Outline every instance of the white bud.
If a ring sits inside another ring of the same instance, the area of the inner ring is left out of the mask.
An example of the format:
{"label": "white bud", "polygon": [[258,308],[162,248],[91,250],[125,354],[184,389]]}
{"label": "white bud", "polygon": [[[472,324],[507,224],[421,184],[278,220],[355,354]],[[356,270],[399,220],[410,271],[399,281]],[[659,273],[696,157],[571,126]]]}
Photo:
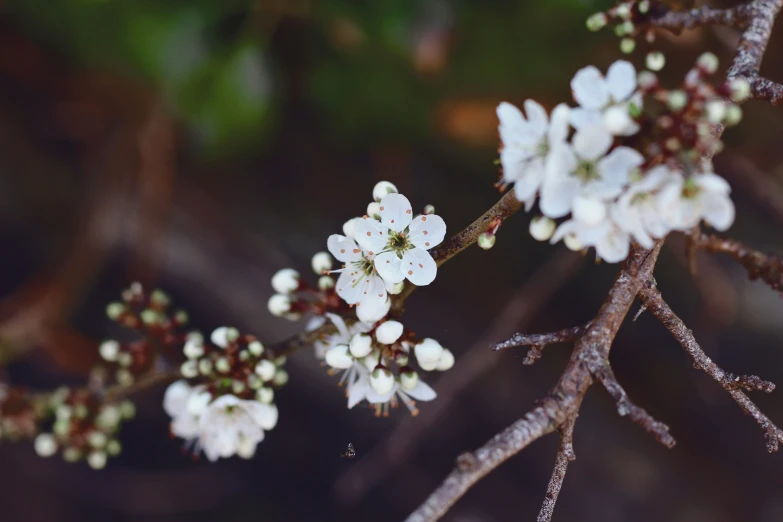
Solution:
{"label": "white bud", "polygon": [[231,343],[237,340],[240,334],[236,328],[222,326],[215,329],[210,336],[211,342],[215,345],[221,348],[226,348]]}
{"label": "white bud", "polygon": [[251,389],[256,390],[260,389],[264,385],[263,380],[259,376],[254,373],[247,376],[247,381],[248,385]]}
{"label": "white bud", "polygon": [[75,462],[79,460],[82,456],[81,451],[74,447],[66,447],[63,452],[63,459],[68,462]]}
{"label": "white bud", "polygon": [[371,373],[370,380],[370,385],[374,391],[380,395],[384,395],[388,393],[393,389],[395,381],[393,374],[387,368],[377,368]]}
{"label": "white bud", "polygon": [[106,313],[109,319],[113,320],[117,320],[126,310],[126,306],[122,303],[118,302],[113,302],[108,305],[106,309]]}
{"label": "white bud", "polygon": [[705,109],[708,121],[715,124],[722,122],[726,115],[726,103],[721,99],[714,99],[709,101],[705,105]]}
{"label": "white bud", "polygon": [[616,105],[608,108],[603,112],[602,119],[604,125],[609,132],[615,135],[627,135],[634,132],[637,127],[635,122],[630,116],[628,108],[622,106]]}
{"label": "white bud", "polygon": [[257,357],[263,354],[264,350],[263,344],[259,341],[255,340],[256,341],[251,341],[248,345],[248,349],[251,354]]}
{"label": "white bud", "polygon": [[708,52],[701,55],[697,60],[697,66],[701,69],[707,74],[712,74],[716,72],[719,64],[719,60],[715,54]]}
{"label": "white bud", "polygon": [[296,270],[289,268],[285,268],[276,272],[271,279],[272,286],[275,291],[281,294],[288,294],[298,290],[300,275]]}
{"label": "white bud", "polygon": [[212,398],[211,394],[208,391],[200,390],[188,396],[186,403],[186,409],[189,414],[195,416],[200,416],[206,409]]}
{"label": "white bud", "polygon": [[334,288],[335,282],[333,278],[327,275],[323,275],[318,280],[318,286],[320,290],[325,291]]}
{"label": "white bud", "polygon": [[616,6],[615,11],[616,16],[620,18],[626,19],[630,18],[631,12],[631,7],[627,4],[623,3]]}
{"label": "white bud", "polygon": [[569,250],[573,251],[578,252],[584,249],[585,247],[581,240],[577,238],[575,234],[567,234],[563,239],[564,244]]}
{"label": "white bud", "polygon": [[381,208],[380,203],[374,201],[368,204],[367,210],[366,212],[368,216],[375,218],[380,218],[380,214]]}
{"label": "white bud", "polygon": [[595,198],[587,197],[578,194],[574,199],[572,205],[572,214],[573,218],[589,226],[594,226],[599,224],[606,218],[607,212],[606,205],[601,201]]}
{"label": "white bud", "polygon": [[362,361],[364,365],[367,369],[371,371],[379,364],[380,360],[380,351],[376,349],[363,359]]}
{"label": "white bud", "polygon": [[119,411],[122,418],[127,420],[131,419],[135,417],[136,411],[135,405],[132,401],[128,400],[124,400],[119,406]]}
{"label": "white bud", "polygon": [[203,340],[196,339],[192,338],[188,338],[185,343],[183,349],[184,355],[189,359],[197,359],[204,355],[204,351]]}
{"label": "white bud", "polygon": [[688,101],[688,97],[687,93],[681,90],[672,90],[669,94],[668,104],[671,109],[675,111],[678,111],[682,109],[687,105]]}
{"label": "white bud", "polygon": [[606,26],[608,22],[608,19],[605,13],[601,12],[593,14],[589,17],[586,22],[587,28],[591,31],[597,31]]}
{"label": "white bud", "polygon": [[199,369],[197,361],[192,360],[188,360],[181,365],[180,371],[182,375],[186,378],[195,378],[199,373]]}
{"label": "white bud", "polygon": [[490,234],[486,232],[484,232],[479,235],[477,243],[479,247],[485,250],[491,249],[494,245],[496,241],[496,237],[494,234]]}
{"label": "white bud", "polygon": [[212,362],[208,359],[201,359],[198,363],[199,372],[203,375],[208,375],[212,373]]}
{"label": "white bud", "polygon": [[364,306],[356,306],[356,313],[359,320],[366,323],[372,324],[378,321],[387,315],[391,306],[391,300],[387,298],[384,304],[379,308]]}
{"label": "white bud", "polygon": [[448,349],[444,349],[438,362],[436,368],[439,371],[446,371],[452,368],[455,362],[454,354]]}
{"label": "white bud", "polygon": [[349,347],[351,355],[356,358],[361,358],[367,356],[372,350],[372,338],[365,334],[355,334],[350,338]]}
{"label": "white bud", "polygon": [[311,262],[311,266],[316,275],[321,275],[325,271],[330,270],[333,265],[333,260],[330,254],[326,252],[318,252],[312,257]]}
{"label": "white bud", "polygon": [[444,349],[438,342],[430,338],[426,338],[414,346],[414,352],[418,363],[421,368],[427,371],[430,371],[436,368]]}
{"label": "white bud", "polygon": [[215,369],[220,373],[229,373],[231,369],[231,365],[227,357],[219,357],[215,362]]}
{"label": "white bud", "polygon": [[393,295],[397,295],[403,291],[404,287],[404,281],[402,281],[389,285],[387,285],[386,289],[388,294]]}
{"label": "white bud", "polygon": [[99,431],[91,431],[88,437],[88,442],[93,448],[100,449],[104,447],[107,443],[108,439],[105,434]]}
{"label": "white bud", "polygon": [[[281,386],[285,385],[288,381],[289,377],[288,373],[284,370],[280,368],[278,368],[273,378],[273,384],[277,386]],[[270,428],[264,428],[267,429],[272,429]]]}
{"label": "white bud", "polygon": [[531,221],[529,227],[529,231],[532,237],[538,241],[548,241],[552,236],[556,227],[556,223],[550,218],[542,216],[536,216]]}
{"label": "white bud", "polygon": [[232,392],[236,395],[241,394],[244,390],[245,392],[246,387],[245,383],[239,380],[233,380],[231,384]]}
{"label": "white bud", "polygon": [[87,457],[87,462],[90,467],[96,470],[102,469],[106,466],[107,460],[107,453],[100,451],[94,451],[89,453]]}
{"label": "white bud", "polygon": [[64,419],[57,419],[53,425],[53,430],[55,434],[61,437],[66,437],[70,435],[71,429],[71,421]]}
{"label": "white bud", "polygon": [[116,456],[120,454],[122,447],[119,441],[113,439],[107,444],[106,449],[108,455],[112,456]]}
{"label": "white bud", "polygon": [[631,54],[635,49],[636,45],[636,41],[632,38],[623,38],[620,42],[620,49],[623,54]]}
{"label": "white bud", "polygon": [[131,353],[127,352],[120,352],[117,356],[117,362],[119,366],[127,368],[131,366],[133,362],[133,357]]}
{"label": "white bud", "polygon": [[257,364],[255,368],[255,373],[259,376],[265,381],[272,380],[275,374],[276,368],[274,363],[268,360],[264,359]]}
{"label": "white bud", "polygon": [[108,340],[101,343],[99,347],[99,352],[101,357],[105,360],[111,362],[116,361],[118,355],[120,350],[120,345],[117,341],[113,340]]}
{"label": "white bud", "polygon": [[[96,426],[107,431],[112,431],[118,426],[121,420],[121,415],[118,407],[107,405],[99,413],[96,418]],[[179,381],[183,383],[185,381]]]}
{"label": "white bud", "polygon": [[730,96],[731,100],[737,103],[741,103],[749,98],[751,94],[751,86],[747,79],[743,78],[735,78],[730,81],[729,86]]}
{"label": "white bud", "polygon": [[725,123],[727,126],[731,126],[735,125],[741,121],[742,117],[742,109],[738,106],[733,104],[729,104],[726,109]]}
{"label": "white bud", "polygon": [[353,358],[349,352],[349,346],[345,344],[339,344],[326,351],[325,360],[330,367],[337,369],[348,369],[353,363]]}
{"label": "white bud", "polygon": [[373,199],[378,202],[382,200],[385,196],[389,194],[398,192],[396,186],[391,183],[387,181],[382,181],[377,183],[373,189]]}
{"label": "white bud", "polygon": [[66,420],[70,419],[73,414],[73,409],[69,405],[61,404],[56,410],[55,414],[57,419],[61,419]]}
{"label": "white bud", "polygon": [[660,71],[664,67],[666,60],[664,54],[656,51],[648,53],[645,60],[646,66],[649,70],[654,71]]}
{"label": "white bud", "polygon": [[275,294],[270,297],[268,304],[268,308],[271,314],[279,317],[285,314],[290,311],[291,305],[291,301],[289,297],[285,295],[279,294]]}
{"label": "white bud", "polygon": [[355,220],[361,218],[352,218],[344,223],[342,227],[343,232],[346,237],[350,238],[354,238],[354,232]]}
{"label": "white bud", "polygon": [[389,345],[395,343],[401,336],[403,332],[403,325],[397,321],[392,320],[382,323],[376,330],[376,338],[380,343]]}
{"label": "white bud", "polygon": [[35,438],[34,445],[36,454],[42,457],[49,457],[55,454],[58,448],[58,444],[54,435],[47,433],[42,433]]}
{"label": "white bud", "polygon": [[643,0],[637,4],[637,7],[640,13],[645,14],[649,11],[650,5],[650,4],[649,0]]}
{"label": "white bud", "polygon": [[256,396],[258,401],[264,404],[271,404],[273,400],[274,396],[274,390],[268,387],[262,387],[257,391]]}
{"label": "white bud", "polygon": [[405,390],[411,390],[416,387],[419,381],[419,376],[417,372],[412,371],[401,373],[400,378],[400,383],[401,387]]}
{"label": "white bud", "polygon": [[644,70],[640,71],[637,77],[637,82],[639,86],[643,89],[648,90],[652,89],[658,85],[658,78],[653,72]]}
{"label": "white bud", "polygon": [[134,377],[132,373],[126,369],[121,368],[116,371],[115,376],[117,383],[122,386],[130,386],[135,381]]}
{"label": "white bud", "polygon": [[435,213],[435,207],[431,204],[426,204],[423,210],[423,214],[426,215],[431,215]]}

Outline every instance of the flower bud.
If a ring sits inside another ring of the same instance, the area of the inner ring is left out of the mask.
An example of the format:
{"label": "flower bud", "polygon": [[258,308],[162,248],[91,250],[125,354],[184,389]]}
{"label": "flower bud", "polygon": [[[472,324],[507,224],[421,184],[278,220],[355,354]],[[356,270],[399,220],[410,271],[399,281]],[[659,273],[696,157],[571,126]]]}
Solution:
{"label": "flower bud", "polygon": [[654,51],[647,54],[645,59],[645,63],[647,68],[652,71],[660,71],[664,67],[666,60],[664,54],[658,51]]}
{"label": "flower bud", "polygon": [[107,462],[107,454],[102,451],[93,451],[88,454],[87,458],[87,462],[90,467],[96,470],[99,470],[104,468]]}
{"label": "flower bud", "polygon": [[625,19],[629,19],[631,14],[631,9],[629,5],[625,3],[619,3],[615,8],[615,15],[620,18]]}
{"label": "flower bud", "polygon": [[274,390],[268,387],[262,387],[256,392],[256,397],[258,401],[264,404],[271,404],[273,400],[274,396]]}
{"label": "flower bud", "polygon": [[140,317],[142,321],[145,325],[151,326],[157,324],[160,320],[161,317],[159,313],[153,309],[147,308],[140,313]]}
{"label": "flower bud", "polygon": [[349,347],[351,355],[356,358],[361,358],[367,356],[372,350],[372,338],[365,334],[355,334],[350,338]]}
{"label": "flower bud", "polygon": [[621,37],[628,35],[630,35],[634,32],[635,28],[634,24],[629,20],[618,24],[614,28],[614,32],[616,36]]}
{"label": "flower bud", "polygon": [[170,303],[170,297],[166,293],[159,289],[155,289],[150,295],[150,302],[155,305],[162,308],[168,306]]}
{"label": "flower bud", "polygon": [[496,237],[494,234],[490,234],[486,232],[484,232],[479,235],[477,243],[479,247],[485,250],[491,249],[494,245],[496,241]]}
{"label": "flower bud", "polygon": [[255,340],[256,341],[251,341],[248,345],[248,350],[252,355],[257,357],[263,354],[264,350],[263,344],[259,341]]}
{"label": "flower bud", "polygon": [[79,460],[82,456],[81,451],[74,447],[66,447],[63,452],[63,459],[67,462],[75,462]]}
{"label": "flower bud", "polygon": [[59,419],[54,422],[52,429],[54,433],[58,436],[62,437],[66,437],[70,434],[71,430],[71,424],[69,420],[63,419]]}
{"label": "flower bud", "polygon": [[385,196],[391,193],[397,193],[398,191],[395,185],[387,181],[381,181],[376,184],[373,189],[373,198],[376,202],[380,202]]}
{"label": "flower bud", "polygon": [[253,390],[257,390],[261,388],[265,382],[261,379],[257,374],[253,373],[247,376],[247,383],[249,388]]}
{"label": "flower bud", "polygon": [[608,18],[604,12],[600,12],[592,15],[587,18],[586,24],[587,28],[591,31],[597,31],[601,29],[606,26],[608,22]]}
{"label": "flower bud", "polygon": [[529,227],[529,231],[532,237],[538,241],[548,241],[552,236],[555,230],[556,226],[555,222],[550,218],[543,216],[536,216],[531,221]]}
{"label": "flower bud", "polygon": [[407,390],[411,390],[416,387],[419,381],[419,376],[417,372],[413,371],[408,371],[400,373],[400,385],[402,389]]}
{"label": "flower bud", "polygon": [[318,280],[318,288],[323,291],[329,290],[335,287],[335,282],[333,278],[327,275],[323,275]]}
{"label": "flower bud", "polygon": [[383,367],[378,367],[372,371],[370,378],[370,385],[374,391],[380,395],[384,395],[390,392],[393,388],[395,381],[393,374],[387,369]]}
{"label": "flower bud", "polygon": [[641,0],[637,5],[638,10],[641,14],[645,14],[649,11],[650,7],[650,3],[649,0]]}
{"label": "flower bud", "polygon": [[449,349],[444,349],[438,362],[436,368],[439,371],[445,371],[451,369],[455,363],[455,359],[453,354]]}
{"label": "flower bud", "polygon": [[638,73],[637,80],[639,87],[645,90],[650,90],[654,88],[658,85],[658,80],[657,75],[650,71],[643,70]]}
{"label": "flower bud", "polygon": [[115,321],[126,311],[126,307],[123,303],[117,302],[113,302],[108,305],[106,309],[106,313],[109,319]]}
{"label": "flower bud", "polygon": [[388,284],[386,289],[388,294],[393,295],[397,295],[403,291],[404,287],[404,281],[401,281],[396,283],[389,285]]}
{"label": "flower bud", "polygon": [[361,360],[366,368],[371,371],[379,364],[380,360],[380,351],[376,349],[367,356]]}
{"label": "flower bud", "polygon": [[741,121],[742,117],[742,110],[738,105],[731,104],[726,107],[725,123],[727,126],[731,126],[735,125]]}
{"label": "flower bud", "polygon": [[42,433],[35,438],[34,445],[36,454],[42,457],[51,457],[56,453],[58,446],[56,439],[52,434],[46,433]]}
{"label": "flower bud", "polygon": [[635,49],[636,45],[636,41],[632,38],[623,38],[620,42],[620,49],[623,54],[632,54]]}
{"label": "flower bud", "polygon": [[108,439],[105,434],[99,431],[91,431],[87,438],[89,445],[96,449],[100,449],[104,447],[108,443]]}
{"label": "flower bud", "polygon": [[342,229],[345,236],[349,238],[354,238],[354,230],[355,220],[361,218],[352,218],[344,223]]}
{"label": "flower bud", "polygon": [[696,64],[704,73],[709,74],[714,74],[717,70],[719,63],[719,61],[716,55],[710,52],[706,52],[701,55],[697,60]]}
{"label": "flower bud", "polygon": [[217,372],[225,374],[229,373],[231,370],[231,365],[227,357],[219,357],[215,362],[215,368]]}
{"label": "flower bud", "polygon": [[365,323],[372,324],[386,316],[390,309],[391,305],[391,300],[387,298],[383,305],[379,309],[371,306],[356,306],[356,312],[357,316],[360,321]]}
{"label": "flower bud", "polygon": [[174,322],[181,326],[185,325],[189,322],[189,317],[187,313],[183,310],[177,310],[174,314],[173,318]]}
{"label": "flower bud", "polygon": [[433,205],[429,204],[424,207],[423,211],[423,215],[431,215],[435,213],[435,208]]}
{"label": "flower bud", "polygon": [[201,359],[198,363],[199,372],[203,375],[207,375],[211,374],[213,369],[212,362],[208,359]]}
{"label": "flower bud", "polygon": [[370,203],[369,202],[366,212],[369,217],[376,219],[380,219],[380,214],[381,208],[380,203],[374,201]]}
{"label": "flower bud", "polygon": [[569,250],[573,251],[578,252],[584,249],[585,245],[573,234],[567,234],[563,239],[564,244]]}
{"label": "flower bud", "polygon": [[134,376],[127,369],[121,368],[115,372],[115,378],[118,384],[122,386],[130,386],[134,381]]}
{"label": "flower bud", "polygon": [[211,334],[210,339],[213,344],[221,348],[227,348],[229,344],[235,341],[239,338],[239,333],[237,329],[223,326],[215,329]]}
{"label": "flower bud", "polygon": [[116,361],[118,365],[125,368],[130,367],[133,363],[134,358],[132,354],[128,352],[120,352],[117,356]]}
{"label": "flower bud", "polygon": [[599,224],[606,218],[607,212],[606,205],[601,201],[594,198],[577,195],[574,199],[572,206],[572,214],[573,218],[589,226],[594,226]]}
{"label": "flower bud", "polygon": [[330,367],[337,369],[348,369],[353,363],[353,358],[349,352],[349,346],[345,344],[339,344],[326,351],[325,360]]}
{"label": "flower bud", "polygon": [[325,271],[327,271],[331,269],[333,265],[333,260],[330,254],[326,252],[318,252],[312,257],[311,262],[311,266],[316,275],[321,275]]}
{"label": "flower bud", "polygon": [[748,99],[751,95],[751,86],[747,79],[739,77],[731,80],[728,86],[731,100],[737,103],[740,103]]}
{"label": "flower bud", "polygon": [[272,288],[278,293],[283,294],[288,294],[296,291],[299,287],[300,274],[295,270],[290,268],[285,268],[276,272],[271,279]]}
{"label": "flower bud", "polygon": [[688,97],[687,93],[681,90],[672,90],[669,94],[668,105],[672,110],[677,111],[681,110],[687,105],[688,101]]}
{"label": "flower bud", "polygon": [[135,417],[136,411],[135,404],[129,400],[125,400],[119,404],[119,411],[122,418],[126,420],[129,420]]}
{"label": "flower bud", "polygon": [[705,105],[705,111],[709,122],[715,124],[721,123],[726,115],[726,103],[721,99],[714,99],[709,101]]}
{"label": "flower bud", "polygon": [[638,128],[636,124],[633,120],[630,114],[630,107],[616,106],[605,109],[602,115],[602,120],[605,127],[609,132],[615,135],[625,135],[633,133]]}
{"label": "flower bud", "polygon": [[271,296],[268,302],[268,309],[271,314],[278,317],[282,316],[290,311],[291,305],[291,301],[289,297],[285,295],[281,294],[275,294]]}
{"label": "flower bud", "polygon": [[236,395],[238,395],[245,391],[246,387],[245,383],[239,380],[233,380],[231,384],[232,393]]}
{"label": "flower bud", "polygon": [[106,450],[109,456],[116,456],[120,454],[122,447],[119,441],[115,439],[109,441],[106,447]]}
{"label": "flower bud", "polygon": [[395,343],[401,336],[403,332],[403,325],[397,321],[392,320],[382,323],[376,330],[376,338],[380,343],[389,345]]}
{"label": "flower bud", "polygon": [[112,362],[116,360],[120,350],[120,345],[117,341],[113,340],[108,340],[101,343],[99,347],[99,352],[101,357],[106,361]]}
{"label": "flower bud", "polygon": [[194,338],[188,338],[185,343],[183,349],[185,356],[189,359],[197,359],[204,355],[204,347],[202,339]]}
{"label": "flower bud", "polygon": [[186,378],[193,378],[199,375],[199,369],[197,361],[192,360],[188,360],[181,365],[180,370],[181,374]]}
{"label": "flower bud", "polygon": [[418,363],[421,368],[427,371],[430,371],[435,369],[439,361],[444,349],[438,342],[430,338],[426,338],[414,346],[414,352]]}
{"label": "flower bud", "polygon": [[[289,377],[288,373],[284,370],[280,368],[278,368],[273,378],[273,384],[277,386],[281,386],[285,385],[288,381]],[[270,429],[272,428],[267,428]]]}

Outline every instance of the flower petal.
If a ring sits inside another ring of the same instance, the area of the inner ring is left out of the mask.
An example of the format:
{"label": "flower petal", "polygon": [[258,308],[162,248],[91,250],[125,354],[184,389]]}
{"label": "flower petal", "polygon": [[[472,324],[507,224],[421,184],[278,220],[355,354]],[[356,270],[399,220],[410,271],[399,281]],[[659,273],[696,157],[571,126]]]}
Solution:
{"label": "flower petal", "polygon": [[397,253],[392,251],[388,251],[382,253],[377,256],[374,262],[376,270],[385,283],[397,283],[405,279],[405,274],[402,268],[402,259],[398,257]]}
{"label": "flower petal", "polygon": [[529,211],[535,201],[536,195],[540,187],[545,175],[545,167],[544,158],[536,157],[529,160],[523,176],[516,180],[514,187],[515,196],[520,201],[525,203],[525,210]]}
{"label": "flower petal", "polygon": [[555,143],[563,142],[567,138],[569,130],[569,121],[571,109],[565,104],[561,103],[554,108],[551,114],[551,119],[548,134],[550,148]]}
{"label": "flower petal", "polygon": [[357,242],[369,255],[378,254],[384,250],[388,242],[388,228],[379,221],[368,217],[355,220],[354,231],[354,236]]}
{"label": "flower petal", "polygon": [[366,398],[367,391],[370,389],[369,378],[369,374],[367,370],[360,365],[354,365],[357,369],[358,375],[357,379],[353,383],[349,383],[348,388],[348,408],[350,409]]}
{"label": "flower petal", "polygon": [[279,414],[278,409],[274,404],[263,404],[256,401],[242,401],[244,402],[243,406],[255,423],[264,430],[271,430],[276,426]]}
{"label": "flower petal", "polygon": [[431,401],[437,397],[437,393],[428,385],[419,379],[415,387],[410,390],[400,390],[401,393],[404,393],[419,401]]}
{"label": "flower petal", "polygon": [[387,315],[391,306],[391,300],[387,298],[381,302],[374,300],[363,301],[357,304],[356,313],[358,319],[362,322],[371,324],[375,323]]}
{"label": "flower petal", "polygon": [[703,209],[702,213],[704,218],[712,227],[721,232],[727,230],[733,223],[735,216],[735,208],[733,203],[727,195],[713,192],[705,192],[701,198]]}
{"label": "flower petal", "polygon": [[532,99],[524,100],[524,107],[528,123],[532,131],[537,135],[544,136],[547,130],[548,124],[548,116],[546,111],[539,103]]}
{"label": "flower petal", "polygon": [[372,404],[381,403],[385,403],[389,401],[400,386],[396,382],[391,390],[384,394],[379,394],[373,390],[371,386],[369,386],[366,395],[366,400]]}
{"label": "flower petal", "polygon": [[606,262],[611,263],[616,263],[625,259],[628,255],[630,247],[630,242],[627,234],[617,227],[613,227],[613,230],[604,235],[603,239],[595,245],[597,255]]}
{"label": "flower petal", "polygon": [[192,390],[191,386],[184,380],[178,380],[168,386],[165,392],[163,403],[164,409],[169,416],[174,417],[178,416],[185,411],[187,400]]}
{"label": "flower petal", "polygon": [[384,226],[396,232],[401,232],[410,224],[412,217],[412,208],[410,202],[404,195],[397,193],[391,193],[384,197],[380,202],[380,211],[381,221]]}
{"label": "flower petal", "polygon": [[618,60],[611,65],[608,69],[605,82],[609,92],[615,101],[623,101],[630,97],[636,88],[636,72],[634,67],[630,62],[622,60]]}
{"label": "flower petal", "polygon": [[629,182],[631,171],[641,165],[644,161],[644,157],[637,151],[628,147],[622,146],[614,149],[610,154],[603,158],[598,163],[597,168],[601,178],[601,184],[610,187],[616,187],[621,188]]}
{"label": "flower petal", "polygon": [[349,269],[341,273],[336,284],[336,290],[339,296],[349,304],[355,304],[359,302],[364,294],[369,283],[369,277],[357,269]]}
{"label": "flower petal", "polygon": [[427,251],[417,247],[411,250],[407,250],[403,255],[403,268],[406,277],[409,281],[418,286],[424,286],[428,285],[435,279],[437,272],[437,266],[434,260]]}
{"label": "flower petal", "polygon": [[604,107],[609,101],[609,93],[603,77],[598,69],[592,65],[579,70],[573,78],[570,84],[575,101],[582,107],[586,109],[599,109]]}
{"label": "flower petal", "polygon": [[346,263],[361,259],[361,250],[353,239],[337,234],[332,234],[327,241],[327,246],[330,253],[339,261]]}
{"label": "flower petal", "polygon": [[612,137],[606,129],[601,125],[592,125],[580,129],[576,132],[572,140],[573,149],[577,156],[583,160],[590,161],[594,161],[605,155],[611,146],[613,141]]}
{"label": "flower petal", "polygon": [[445,236],[446,230],[446,226],[444,221],[439,215],[422,215],[415,218],[410,225],[409,234],[409,241],[415,246],[424,250],[428,250],[436,246],[442,242]]}
{"label": "flower petal", "polygon": [[598,110],[586,109],[579,107],[575,108],[572,108],[569,113],[569,123],[577,130],[594,125],[602,124],[602,113]]}

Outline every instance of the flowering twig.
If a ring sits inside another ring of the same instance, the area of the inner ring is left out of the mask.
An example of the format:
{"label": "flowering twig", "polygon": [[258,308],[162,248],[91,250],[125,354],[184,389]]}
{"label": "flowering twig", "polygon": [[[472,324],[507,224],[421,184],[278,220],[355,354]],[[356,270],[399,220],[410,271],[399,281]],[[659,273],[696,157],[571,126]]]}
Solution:
{"label": "flowering twig", "polygon": [[567,471],[568,463],[576,459],[573,447],[573,432],[578,413],[568,419],[559,429],[560,437],[560,441],[553,472],[548,485],[546,495],[536,522],[550,522],[552,518],[555,505]]}
{"label": "flowering twig", "polygon": [[606,364],[613,340],[632,303],[645,281],[649,281],[663,241],[657,241],[653,249],[649,251],[634,247],[596,317],[575,345],[568,365],[555,386],[539,405],[513,424],[495,436],[478,450],[460,456],[453,471],[419,508],[410,515],[406,522],[424,522],[438,520],[470,487],[505,461],[541,437],[558,429],[576,414],[586,391],[593,382],[593,368],[600,368]]}
{"label": "flowering twig", "polygon": [[542,351],[547,345],[557,343],[572,342],[578,339],[585,331],[590,324],[567,328],[554,332],[539,334],[528,334],[516,333],[510,338],[504,341],[493,344],[489,346],[496,351],[508,348],[524,346],[531,346],[523,364],[531,365],[541,357]]}
{"label": "flowering twig", "polygon": [[783,431],[767,418],[741,389],[770,392],[774,389],[774,385],[755,376],[736,376],[724,371],[706,355],[697,342],[692,332],[664,301],[659,291],[650,281],[639,293],[639,298],[653,314],[672,334],[693,359],[695,367],[704,371],[729,393],[742,409],[746,413],[752,416],[764,431],[767,439],[767,448],[769,452],[778,451],[779,442],[783,442]]}
{"label": "flowering twig", "polygon": [[746,269],[751,280],[760,279],[776,291],[783,291],[783,259],[777,256],[771,255],[752,249],[733,239],[719,237],[714,235],[696,234],[689,237],[689,249],[701,249],[713,253],[724,253],[729,255],[738,262]]}

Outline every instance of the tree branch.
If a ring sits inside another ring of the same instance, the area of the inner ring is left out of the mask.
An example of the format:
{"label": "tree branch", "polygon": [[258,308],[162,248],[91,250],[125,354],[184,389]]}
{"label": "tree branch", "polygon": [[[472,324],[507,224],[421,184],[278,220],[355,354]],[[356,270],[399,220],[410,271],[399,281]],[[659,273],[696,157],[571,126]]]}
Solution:
{"label": "tree branch", "polygon": [[659,291],[650,281],[645,288],[639,294],[639,298],[691,356],[695,367],[704,371],[714,379],[719,385],[725,389],[745,412],[753,417],[765,433],[768,452],[778,451],[779,443],[783,441],[783,431],[775,425],[769,418],[765,416],[740,388],[748,390],[755,389],[770,392],[774,389],[774,385],[755,376],[737,376],[727,373],[706,355],[697,342],[692,332],[664,301]]}
{"label": "tree branch", "polygon": [[689,236],[690,250],[702,249],[711,253],[724,253],[729,255],[745,268],[751,280],[761,279],[774,290],[783,292],[783,259],[777,256],[763,253],[750,248],[736,240],[698,233]]}
{"label": "tree branch", "polygon": [[[578,413],[576,413],[566,421],[564,425],[560,427],[559,431],[560,435],[560,441],[553,472],[548,485],[546,495],[536,522],[550,522],[552,517],[557,499],[566,475],[568,464],[576,458],[573,448],[573,432]],[[581,405],[577,405],[578,410]]]}
{"label": "tree branch", "polygon": [[742,29],[746,28],[748,21],[748,5],[742,5],[727,9],[704,6],[686,11],[666,11],[659,15],[654,13],[648,19],[650,25],[654,27],[663,28],[675,31],[694,28],[707,25],[719,25]]}
{"label": "tree branch", "polygon": [[495,351],[512,347],[529,346],[530,348],[523,362],[526,365],[533,365],[537,360],[541,358],[543,349],[550,344],[576,341],[582,335],[589,325],[589,322],[587,325],[572,327],[555,332],[539,334],[528,334],[516,333],[508,340],[489,345]]}

